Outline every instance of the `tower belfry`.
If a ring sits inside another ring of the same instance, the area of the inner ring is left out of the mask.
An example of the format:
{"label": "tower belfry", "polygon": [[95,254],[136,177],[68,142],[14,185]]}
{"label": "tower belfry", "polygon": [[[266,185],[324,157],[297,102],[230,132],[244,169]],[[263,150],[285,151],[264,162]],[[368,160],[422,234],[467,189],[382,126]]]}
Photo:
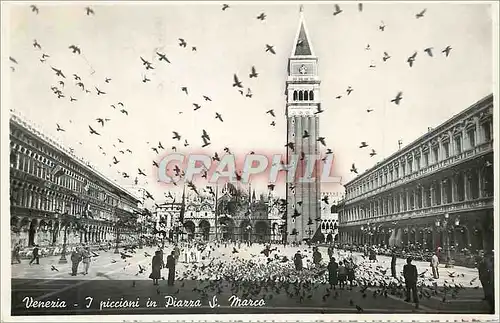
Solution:
{"label": "tower belfry", "polygon": [[[301,182],[297,180],[302,174],[307,173],[306,161],[296,158],[303,153],[307,156],[320,154],[317,140],[319,132],[319,116],[315,113],[320,105],[320,82],[317,69],[318,61],[314,51],[305,21],[303,8],[301,5],[299,15],[299,22],[291,53],[288,62],[288,75],[286,83],[286,107],[287,129],[287,143],[294,143],[294,149],[287,147],[288,164],[296,164],[297,170],[295,183],[287,183],[287,212],[288,216],[287,223],[288,241],[301,241],[305,238],[311,238],[321,222],[314,220],[320,217],[321,207],[320,201],[321,197],[319,176],[315,176],[308,182]],[[293,231],[296,235],[290,235]]]}

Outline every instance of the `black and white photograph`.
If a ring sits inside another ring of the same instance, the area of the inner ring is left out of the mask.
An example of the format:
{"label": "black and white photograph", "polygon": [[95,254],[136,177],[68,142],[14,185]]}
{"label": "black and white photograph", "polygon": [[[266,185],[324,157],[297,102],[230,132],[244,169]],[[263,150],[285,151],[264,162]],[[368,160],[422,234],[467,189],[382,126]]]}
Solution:
{"label": "black and white photograph", "polygon": [[498,146],[498,2],[247,1],[209,2],[127,1],[2,1],[2,143],[2,322],[53,320],[97,321],[152,320],[194,320],[239,317],[242,321],[284,319],[298,320],[449,319],[498,319],[498,154],[493,153]]}

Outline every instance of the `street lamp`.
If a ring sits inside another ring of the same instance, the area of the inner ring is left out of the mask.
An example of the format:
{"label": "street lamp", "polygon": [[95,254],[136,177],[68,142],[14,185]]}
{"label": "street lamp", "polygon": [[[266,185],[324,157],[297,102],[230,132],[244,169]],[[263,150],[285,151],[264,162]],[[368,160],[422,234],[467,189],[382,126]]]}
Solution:
{"label": "street lamp", "polygon": [[[446,256],[446,261],[445,268],[449,268],[453,266],[452,263],[450,247],[449,226],[449,215],[450,214],[446,213],[441,221],[439,218],[436,219],[435,224],[437,228],[441,229],[441,231],[445,233],[444,236],[444,241]],[[460,223],[458,218],[456,218],[453,224],[458,225]]]}
{"label": "street lamp", "polygon": [[63,225],[64,229],[63,248],[61,253],[61,257],[59,260],[59,264],[66,264],[67,262],[66,256],[67,242],[67,231],[68,227],[71,223],[71,215],[69,215],[69,210],[70,210],[69,206],[66,206],[65,211],[63,214],[57,214],[58,217],[61,216],[61,221]]}

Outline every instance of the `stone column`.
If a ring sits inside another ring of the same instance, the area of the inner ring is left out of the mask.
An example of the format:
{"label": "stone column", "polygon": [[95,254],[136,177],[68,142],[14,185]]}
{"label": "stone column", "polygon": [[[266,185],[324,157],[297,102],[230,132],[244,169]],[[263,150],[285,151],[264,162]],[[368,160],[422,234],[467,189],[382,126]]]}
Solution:
{"label": "stone column", "polygon": [[423,208],[427,207],[427,202],[426,204],[427,198],[426,191],[424,186],[422,185],[421,191],[422,207]]}
{"label": "stone column", "polygon": [[471,170],[469,169],[463,173],[464,181],[464,201],[466,201],[470,200],[471,195],[470,192],[470,183],[469,179]]}
{"label": "stone column", "polygon": [[[440,189],[441,199],[441,203],[442,205],[447,203],[447,198],[446,194],[447,195],[445,191],[445,182],[443,179],[441,182]],[[445,195],[446,196],[446,200],[445,197]]]}
{"label": "stone column", "polygon": [[430,188],[429,186],[430,200],[430,205],[431,207],[435,205],[435,183],[433,183],[435,182],[431,183]]}
{"label": "stone column", "polygon": [[452,203],[455,203],[457,200],[457,183],[455,175],[454,175],[452,176],[451,177],[451,185],[452,191],[451,189],[452,197]]}

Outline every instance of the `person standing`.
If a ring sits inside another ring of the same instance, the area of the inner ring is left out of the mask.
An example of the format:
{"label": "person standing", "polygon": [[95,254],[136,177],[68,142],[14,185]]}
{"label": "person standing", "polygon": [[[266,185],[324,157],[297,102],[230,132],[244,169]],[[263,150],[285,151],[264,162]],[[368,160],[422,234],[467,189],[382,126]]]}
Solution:
{"label": "person standing", "polygon": [[393,251],[391,259],[391,275],[393,278],[397,278],[396,267],[397,260],[396,253]]}
{"label": "person standing", "polygon": [[71,277],[72,276],[76,276],[79,264],[82,259],[82,255],[79,249],[79,247],[76,247],[73,251],[71,255],[72,269]]}
{"label": "person standing", "polygon": [[174,252],[174,258],[176,263],[177,263],[180,255],[180,250],[177,243],[176,243],[173,250]]}
{"label": "person standing", "polygon": [[84,275],[86,275],[88,274],[88,270],[90,266],[91,259],[90,250],[88,246],[86,247],[85,247],[82,253],[82,261],[84,265]]}
{"label": "person standing", "polygon": [[350,285],[349,284],[349,289],[352,290],[353,286],[353,282],[355,279],[355,265],[352,259],[345,261],[345,265],[347,273],[347,280],[349,281]]}
{"label": "person standing", "polygon": [[299,251],[297,251],[294,257],[294,262],[295,268],[297,271],[301,271],[303,267],[302,256],[299,249]]}
{"label": "person standing", "polygon": [[21,244],[19,240],[14,247],[13,249],[12,256],[12,264],[13,264],[15,260],[19,265],[21,262],[20,258]]}
{"label": "person standing", "polygon": [[338,265],[336,262],[334,257],[331,257],[328,265],[329,281],[330,284],[333,288],[335,290],[338,283]]}
{"label": "person standing", "polygon": [[439,260],[437,254],[438,253],[434,253],[432,257],[431,258],[430,264],[432,269],[432,272],[434,279],[439,279],[439,272],[438,268],[439,264]]}
{"label": "person standing", "polygon": [[313,262],[316,267],[319,267],[322,260],[322,256],[317,247],[314,248],[313,257]]}
{"label": "person standing", "polygon": [[342,261],[339,261],[338,268],[338,273],[339,287],[340,289],[344,289],[347,276],[347,270]]}
{"label": "person standing", "polygon": [[412,259],[410,256],[407,260],[407,264],[404,265],[403,271],[403,275],[405,280],[406,288],[406,297],[405,301],[410,303],[410,296],[412,296],[417,309],[419,305],[419,300],[417,292],[417,286],[416,286],[418,274],[416,266],[412,264]]}
{"label": "person standing", "polygon": [[163,262],[161,254],[161,250],[160,252],[159,250],[155,252],[155,256],[153,257],[151,265],[152,271],[149,277],[153,280],[153,285],[157,285],[159,284],[159,280],[161,277],[161,270],[163,267]]}
{"label": "person standing", "polygon": [[33,258],[31,260],[29,264],[30,266],[36,259],[36,264],[39,265],[39,249],[37,245],[35,243],[34,245],[33,254]]}
{"label": "person standing", "polygon": [[168,269],[168,284],[169,286],[173,286],[174,285],[175,275],[175,266],[176,264],[174,256],[174,251],[172,251],[170,255],[167,258],[167,263],[166,265]]}

